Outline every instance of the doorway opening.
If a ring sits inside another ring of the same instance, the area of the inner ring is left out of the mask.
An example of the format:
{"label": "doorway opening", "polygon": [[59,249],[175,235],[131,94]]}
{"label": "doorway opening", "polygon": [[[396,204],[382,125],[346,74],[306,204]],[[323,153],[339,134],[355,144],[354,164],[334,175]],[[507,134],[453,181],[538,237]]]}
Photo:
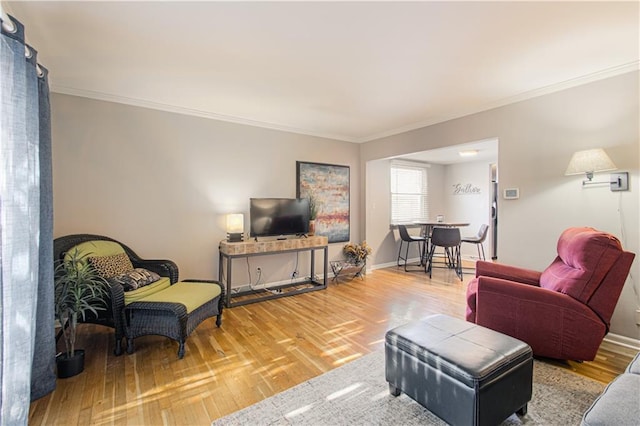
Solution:
{"label": "doorway opening", "polygon": [[[365,174],[365,234],[368,243],[374,247],[374,263],[381,266],[395,262],[399,243],[391,220],[390,169],[392,161],[400,160],[425,164],[428,171],[428,200],[430,220],[435,220],[436,215],[442,215],[446,220],[469,223],[468,227],[460,229],[464,237],[475,235],[483,224],[489,225],[490,231],[484,245],[486,257],[497,258],[497,233],[498,197],[497,192],[498,138],[488,139],[381,159],[367,162]],[[461,255],[469,260],[476,260],[478,256],[476,246],[464,243]]]}

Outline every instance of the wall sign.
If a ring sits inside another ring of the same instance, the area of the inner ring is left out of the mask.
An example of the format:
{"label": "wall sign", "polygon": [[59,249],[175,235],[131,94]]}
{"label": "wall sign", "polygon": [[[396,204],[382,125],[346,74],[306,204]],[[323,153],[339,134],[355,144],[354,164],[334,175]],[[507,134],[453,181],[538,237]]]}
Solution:
{"label": "wall sign", "polygon": [[453,195],[477,195],[481,194],[481,188],[474,185],[470,183],[458,183],[453,185]]}

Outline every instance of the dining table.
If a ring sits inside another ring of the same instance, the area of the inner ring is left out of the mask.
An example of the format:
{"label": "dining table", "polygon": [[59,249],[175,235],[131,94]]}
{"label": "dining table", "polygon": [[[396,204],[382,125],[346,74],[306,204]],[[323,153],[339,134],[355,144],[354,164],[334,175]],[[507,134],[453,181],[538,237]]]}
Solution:
{"label": "dining table", "polygon": [[[429,241],[431,233],[434,227],[466,227],[470,225],[470,222],[456,221],[432,220],[417,220],[412,223],[421,227],[421,235],[426,237],[423,253],[423,257],[429,251],[429,247],[430,243]],[[421,259],[421,264],[427,260],[425,259]]]}
{"label": "dining table", "polygon": [[465,227],[470,225],[470,222],[454,221],[423,220],[413,221],[414,224],[422,227],[422,235],[426,236],[430,235],[430,231],[436,226],[441,227]]}

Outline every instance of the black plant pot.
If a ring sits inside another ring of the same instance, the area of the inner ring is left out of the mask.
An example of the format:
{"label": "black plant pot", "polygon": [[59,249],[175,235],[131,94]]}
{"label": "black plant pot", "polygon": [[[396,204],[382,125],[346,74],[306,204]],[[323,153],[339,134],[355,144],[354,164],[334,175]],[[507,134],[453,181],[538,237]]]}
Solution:
{"label": "black plant pot", "polygon": [[74,376],[80,373],[84,370],[84,362],[85,350],[79,349],[74,351],[74,355],[72,357],[68,357],[66,353],[62,353],[56,357],[57,369],[57,374],[58,378],[66,378]]}

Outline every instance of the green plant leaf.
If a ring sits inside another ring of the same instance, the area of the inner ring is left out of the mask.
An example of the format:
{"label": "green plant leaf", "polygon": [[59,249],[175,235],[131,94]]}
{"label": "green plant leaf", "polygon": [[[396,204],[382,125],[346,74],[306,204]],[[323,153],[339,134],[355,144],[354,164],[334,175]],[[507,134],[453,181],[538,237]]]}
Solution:
{"label": "green plant leaf", "polygon": [[108,283],[95,269],[88,261],[89,253],[80,256],[79,250],[75,249],[56,265],[54,277],[54,309],[55,315],[63,328],[63,334],[67,355],[72,356],[75,349],[75,340],[78,317],[85,321],[88,312],[96,314],[101,310],[106,310],[109,298]]}

